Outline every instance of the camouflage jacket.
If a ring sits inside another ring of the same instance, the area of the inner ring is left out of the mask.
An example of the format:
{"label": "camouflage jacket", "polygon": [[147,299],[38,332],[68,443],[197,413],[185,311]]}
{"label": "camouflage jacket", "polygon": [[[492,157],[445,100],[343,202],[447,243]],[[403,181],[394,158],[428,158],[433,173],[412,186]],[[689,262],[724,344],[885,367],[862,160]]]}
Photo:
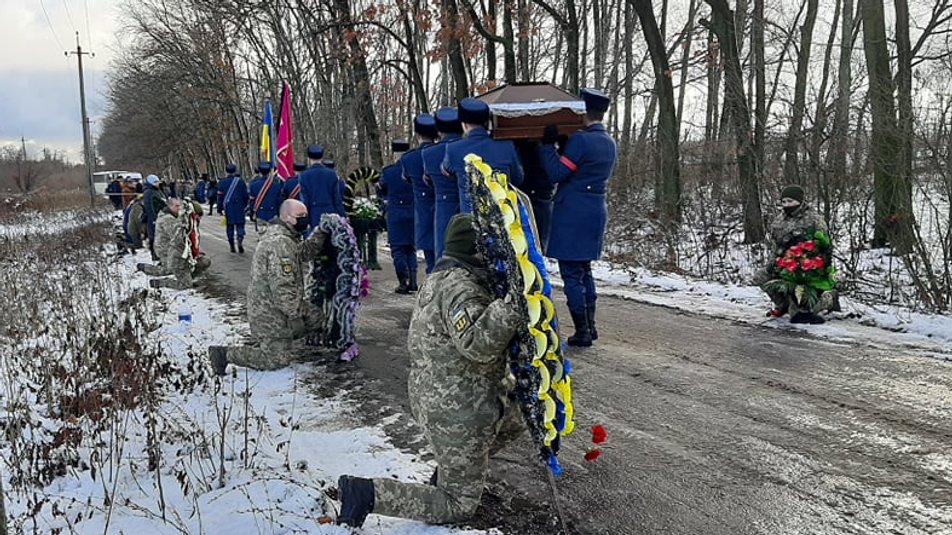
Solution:
{"label": "camouflage jacket", "polygon": [[294,319],[302,318],[306,309],[304,275],[307,263],[319,253],[324,243],[324,234],[317,232],[305,241],[300,234],[277,218],[268,224],[254,254],[251,270],[251,279],[247,292],[247,301],[249,321],[252,325],[262,321],[267,323],[277,321],[287,324]]}
{"label": "camouflage jacket", "polygon": [[822,216],[810,206],[806,204],[802,204],[799,209],[790,215],[783,213],[771,223],[769,237],[769,243],[776,257],[782,256],[788,247],[802,240],[809,230],[821,230],[828,233],[827,226]]}
{"label": "camouflage jacket", "polygon": [[184,236],[184,232],[179,223],[178,218],[167,210],[163,210],[158,217],[156,222],[155,241],[155,252],[165,266],[170,267],[176,261],[176,257],[181,255],[183,249],[176,244],[183,244]]}
{"label": "camouflage jacket", "polygon": [[516,305],[492,297],[485,272],[467,266],[452,259],[443,258],[420,290],[409,328],[408,345],[410,355],[409,396],[414,416],[427,429],[432,440],[434,427],[459,429],[461,425],[477,428],[493,425],[499,417],[502,401],[508,392],[507,381],[509,375],[505,350],[516,332],[522,316]]}

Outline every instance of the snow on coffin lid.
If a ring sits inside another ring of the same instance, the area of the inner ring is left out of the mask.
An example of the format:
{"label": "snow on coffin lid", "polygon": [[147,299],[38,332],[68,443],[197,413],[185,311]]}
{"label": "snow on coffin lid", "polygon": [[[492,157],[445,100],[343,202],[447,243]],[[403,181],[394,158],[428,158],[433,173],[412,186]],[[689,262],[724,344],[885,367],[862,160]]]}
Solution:
{"label": "snow on coffin lid", "polygon": [[493,137],[499,139],[541,139],[546,125],[558,124],[560,134],[569,135],[583,127],[584,102],[573,95],[552,84],[545,82],[524,82],[504,85],[476,97],[489,105],[492,112],[492,129]]}

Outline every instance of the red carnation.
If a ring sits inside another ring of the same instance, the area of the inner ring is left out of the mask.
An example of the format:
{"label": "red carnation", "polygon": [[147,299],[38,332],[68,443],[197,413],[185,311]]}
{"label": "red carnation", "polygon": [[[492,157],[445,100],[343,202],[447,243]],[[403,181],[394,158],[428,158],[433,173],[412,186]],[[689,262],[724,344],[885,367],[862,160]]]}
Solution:
{"label": "red carnation", "polygon": [[585,461],[593,461],[599,457],[601,453],[600,449],[595,448],[590,450],[586,453],[584,457]]}
{"label": "red carnation", "polygon": [[607,432],[602,425],[596,425],[592,427],[592,442],[596,444],[601,444],[607,440]]}
{"label": "red carnation", "polygon": [[816,257],[814,260],[814,264],[815,268],[820,269],[824,268],[825,266],[825,260],[821,257]]}
{"label": "red carnation", "polygon": [[793,256],[798,257],[802,256],[804,252],[802,246],[798,244],[790,248],[790,252]]}
{"label": "red carnation", "polygon": [[808,252],[812,252],[816,250],[816,245],[815,241],[810,240],[812,241],[803,242],[805,243],[801,244],[803,249]]}
{"label": "red carnation", "polygon": [[802,270],[807,271],[813,269],[815,267],[813,259],[807,258],[806,258],[802,260],[801,264]]}

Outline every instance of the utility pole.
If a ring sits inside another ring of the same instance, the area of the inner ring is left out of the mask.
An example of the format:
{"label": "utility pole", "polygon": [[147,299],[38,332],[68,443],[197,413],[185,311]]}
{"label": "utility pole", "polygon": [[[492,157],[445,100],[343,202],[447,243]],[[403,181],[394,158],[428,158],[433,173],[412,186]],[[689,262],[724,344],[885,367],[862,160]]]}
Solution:
{"label": "utility pole", "polygon": [[76,44],[77,46],[75,51],[66,51],[65,56],[75,54],[78,60],[79,82],[82,126],[83,132],[85,168],[89,190],[91,206],[95,207],[95,203],[96,193],[92,175],[94,163],[92,157],[90,142],[89,119],[87,115],[84,85],[84,76],[82,59],[83,55],[95,56],[90,52],[84,52],[81,48],[78,30],[76,33]]}

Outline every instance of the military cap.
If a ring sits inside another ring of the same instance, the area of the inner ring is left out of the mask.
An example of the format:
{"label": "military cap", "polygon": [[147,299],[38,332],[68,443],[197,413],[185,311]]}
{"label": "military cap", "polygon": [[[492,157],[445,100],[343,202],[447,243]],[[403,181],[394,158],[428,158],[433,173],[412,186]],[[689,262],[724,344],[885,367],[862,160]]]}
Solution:
{"label": "military cap", "polygon": [[794,200],[802,203],[805,197],[805,193],[802,187],[798,185],[789,185],[782,190],[780,198],[785,200],[785,198]]}
{"label": "military cap", "polygon": [[237,170],[237,166],[233,163],[228,163],[225,168],[226,172],[232,174],[236,172]]}
{"label": "military cap", "polygon": [[324,154],[324,149],[320,145],[314,144],[310,144],[307,149],[307,155],[309,159],[318,160],[322,159]]}
{"label": "military cap", "polygon": [[458,107],[458,113],[459,119],[462,123],[473,124],[484,124],[490,119],[490,110],[488,104],[475,98],[467,97],[460,101]]}
{"label": "military cap", "polygon": [[391,140],[391,151],[395,153],[398,152],[405,152],[409,150],[410,146],[409,142],[405,140]]}
{"label": "military cap", "polygon": [[436,122],[432,115],[425,113],[420,113],[414,120],[414,132],[419,135],[424,137],[433,138],[437,136],[437,129]]}
{"label": "military cap", "polygon": [[585,88],[580,91],[580,95],[585,104],[586,112],[603,113],[608,110],[610,103],[610,98],[604,93],[598,90],[589,88]]}
{"label": "military cap", "polygon": [[300,172],[306,170],[307,167],[305,163],[301,162],[294,162],[293,167],[293,168],[295,172]]}
{"label": "military cap", "polygon": [[322,160],[322,165],[328,168],[333,169],[336,167],[335,161],[332,159],[326,159]]}
{"label": "military cap", "polygon": [[270,162],[266,161],[262,161],[258,163],[258,168],[257,166],[258,171],[262,173],[266,173],[271,170],[272,166]]}
{"label": "military cap", "polygon": [[442,133],[462,133],[462,128],[458,113],[456,108],[447,106],[439,109],[436,113],[435,117],[437,130]]}

